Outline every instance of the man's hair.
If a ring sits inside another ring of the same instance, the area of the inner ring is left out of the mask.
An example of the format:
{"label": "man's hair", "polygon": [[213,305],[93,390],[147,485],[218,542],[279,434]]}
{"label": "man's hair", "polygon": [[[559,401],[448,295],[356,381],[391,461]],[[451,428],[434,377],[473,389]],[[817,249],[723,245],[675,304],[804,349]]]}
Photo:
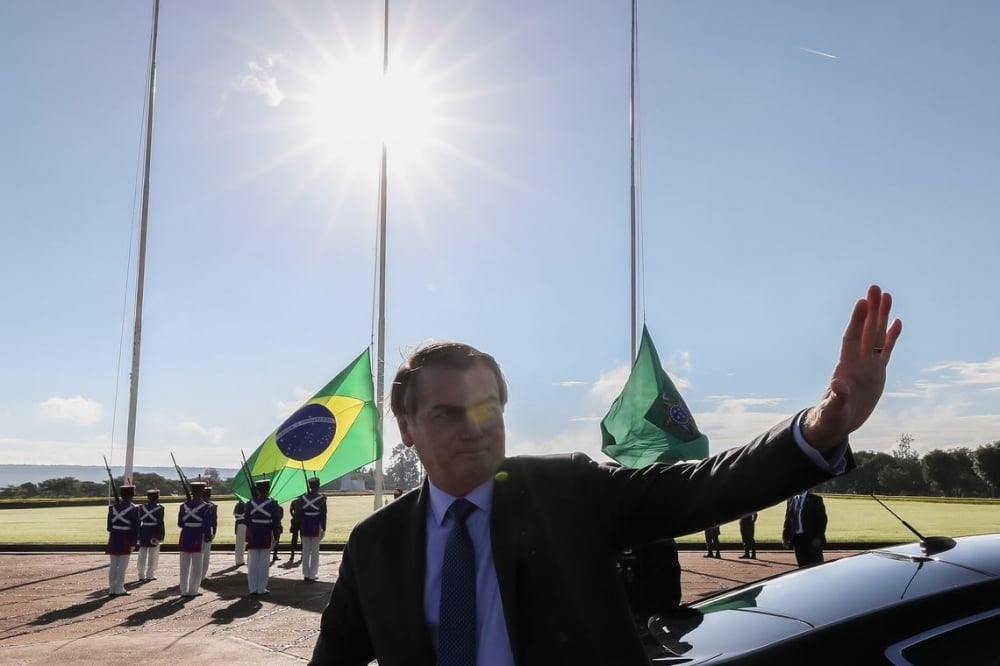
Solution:
{"label": "man's hair", "polygon": [[444,367],[456,370],[465,371],[481,364],[489,368],[496,377],[501,405],[506,405],[508,395],[506,382],[496,361],[492,356],[464,343],[452,342],[435,342],[417,349],[398,369],[391,388],[390,402],[391,410],[397,419],[418,409],[416,392],[413,388],[421,369],[431,367]]}

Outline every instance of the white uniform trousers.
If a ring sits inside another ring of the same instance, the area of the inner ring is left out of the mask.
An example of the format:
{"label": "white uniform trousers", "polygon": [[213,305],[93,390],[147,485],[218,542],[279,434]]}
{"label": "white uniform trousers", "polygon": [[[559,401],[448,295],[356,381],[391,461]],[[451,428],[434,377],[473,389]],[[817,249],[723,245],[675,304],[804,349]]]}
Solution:
{"label": "white uniform trousers", "polygon": [[210,561],[212,542],[205,540],[202,547],[202,579],[208,577],[208,572]]}
{"label": "white uniform trousers", "polygon": [[254,548],[247,551],[247,565],[248,569],[247,574],[248,587],[251,594],[263,594],[268,592],[267,588],[269,577],[270,558],[271,554],[270,549]]}
{"label": "white uniform trousers", "polygon": [[318,578],[319,562],[320,544],[322,536],[314,537],[302,537],[302,552],[301,557],[303,578],[307,580],[314,580]]}
{"label": "white uniform trousers", "polygon": [[110,555],[109,574],[109,590],[110,594],[125,594],[126,592],[124,585],[126,573],[130,557],[130,553],[123,555]]}
{"label": "white uniform trousers", "polygon": [[140,547],[137,558],[138,572],[138,576],[140,580],[152,580],[156,578],[156,573],[160,549],[160,544],[153,546],[144,546]]}
{"label": "white uniform trousers", "polygon": [[245,564],[245,558],[246,524],[237,524],[235,532],[235,544],[234,548],[235,558],[235,565],[240,566]]}
{"label": "white uniform trousers", "polygon": [[180,581],[179,585],[180,589],[180,594],[186,596],[198,595],[202,577],[202,553],[180,552],[179,557]]}

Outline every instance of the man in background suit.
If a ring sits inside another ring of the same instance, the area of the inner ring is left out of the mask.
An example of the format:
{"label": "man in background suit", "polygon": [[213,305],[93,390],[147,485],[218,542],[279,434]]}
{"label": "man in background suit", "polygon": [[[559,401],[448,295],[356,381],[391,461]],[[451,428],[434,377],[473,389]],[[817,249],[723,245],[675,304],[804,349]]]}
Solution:
{"label": "man in background suit", "polygon": [[755,525],[758,515],[756,511],[742,515],[739,522],[741,538],[744,548],[744,553],[739,559],[756,559]]}
{"label": "man in background suit", "polygon": [[494,358],[467,345],[441,342],[419,349],[396,373],[390,401],[404,444],[415,448],[427,475],[422,487],[379,510],[354,527],[345,549],[338,578],[323,616],[311,664],[364,665],[376,658],[381,666],[442,664],[454,641],[439,639],[456,600],[442,580],[450,578],[452,537],[471,542],[474,560],[474,645],[458,663],[505,666],[517,664],[648,664],[614,563],[618,554],[629,546],[697,531],[767,506],[846,470],[851,464],[847,438],[871,416],[884,388],[886,367],[902,327],[898,319],[887,327],[892,298],[873,285],[855,307],[843,338],[840,360],[822,400],[748,443],[699,462],[630,469],[600,466],[583,454],[505,458],[504,412],[508,389]]}
{"label": "man in background suit", "polygon": [[786,547],[794,548],[797,563],[800,568],[822,563],[824,559],[823,549],[826,543],[825,532],[827,525],[827,515],[822,497],[808,491],[803,491],[787,500],[782,536],[782,540]]}

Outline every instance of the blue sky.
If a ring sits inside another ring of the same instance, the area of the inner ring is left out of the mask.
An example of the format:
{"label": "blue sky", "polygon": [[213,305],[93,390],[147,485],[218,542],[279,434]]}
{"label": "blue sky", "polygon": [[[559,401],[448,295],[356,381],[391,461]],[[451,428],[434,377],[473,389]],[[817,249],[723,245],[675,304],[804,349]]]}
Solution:
{"label": "blue sky", "polygon": [[[1000,56],[994,41],[1000,6],[993,2],[715,2],[639,0],[639,119],[644,316],[663,360],[716,452],[736,445],[816,400],[825,388],[853,302],[874,282],[891,291],[904,326],[881,407],[853,441],[859,449],[890,450],[905,431],[918,451],[1000,440],[1000,313],[996,261],[1000,205]],[[374,117],[356,87],[379,79],[382,3],[163,0],[161,7],[136,466],[168,465],[170,451],[186,466],[232,467],[371,342],[379,149],[364,126]],[[629,359],[628,1],[392,2],[390,67],[418,93],[382,106],[418,120],[389,145],[386,377],[408,350],[428,339],[462,339],[496,355],[509,379],[508,451],[518,453],[599,451],[599,421],[625,381]],[[9,0],[0,4],[0,55],[7,66],[0,138],[0,304],[0,452],[5,463],[99,464],[102,454],[123,463],[131,328],[130,256],[137,227],[145,81],[152,1]],[[391,417],[386,422],[387,451],[399,440]]]}

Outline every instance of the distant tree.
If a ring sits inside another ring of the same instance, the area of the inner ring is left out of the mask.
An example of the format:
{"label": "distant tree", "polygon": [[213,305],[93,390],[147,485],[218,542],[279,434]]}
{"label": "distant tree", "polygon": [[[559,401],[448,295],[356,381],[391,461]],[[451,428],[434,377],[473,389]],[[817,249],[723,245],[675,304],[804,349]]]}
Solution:
{"label": "distant tree", "polygon": [[926,494],[928,487],[924,480],[920,462],[920,457],[913,447],[914,437],[908,433],[902,433],[897,440],[897,446],[892,452],[892,460],[878,473],[878,485],[883,493],[893,495],[917,495]]}
{"label": "distant tree", "polygon": [[385,485],[387,490],[397,487],[407,490],[417,487],[422,481],[423,471],[415,450],[400,443],[394,447],[391,456],[390,463],[385,472]]}
{"label": "distant tree", "polygon": [[919,460],[919,455],[914,451],[913,446],[914,437],[908,433],[902,433],[897,440],[897,446],[893,451],[893,455],[897,460],[913,462]]}
{"label": "distant tree", "polygon": [[926,453],[921,462],[924,477],[933,491],[947,496],[960,497],[984,496],[989,494],[989,486],[976,472],[973,452],[966,448],[962,447],[949,450],[936,450]]}
{"label": "distant tree", "polygon": [[100,482],[81,481],[79,484],[79,497],[101,497],[106,495],[108,491],[108,484]]}
{"label": "distant tree", "polygon": [[974,468],[978,476],[989,486],[991,497],[997,497],[1000,492],[1000,440],[977,448],[973,454]]}
{"label": "distant tree", "polygon": [[883,471],[894,464],[894,458],[886,452],[856,451],[854,455],[856,467],[851,473],[837,477],[826,482],[819,488],[824,492],[835,492],[864,494],[885,492],[880,485],[879,479]]}
{"label": "distant tree", "polygon": [[168,490],[170,486],[170,481],[159,474],[155,473],[148,473],[134,472],[133,479],[133,483],[136,488],[136,497],[144,496],[147,490],[152,489],[158,489],[163,495],[168,494]]}
{"label": "distant tree", "polygon": [[19,485],[6,487],[0,491],[0,497],[7,499],[25,499],[37,497],[39,492],[36,483],[28,482]]}
{"label": "distant tree", "polygon": [[881,470],[878,477],[878,482],[882,493],[890,495],[905,495],[910,496],[927,494],[928,487],[924,480],[919,460],[902,460],[898,458]]}
{"label": "distant tree", "polygon": [[80,496],[79,491],[79,481],[73,477],[61,477],[46,480],[41,482],[38,486],[38,494],[40,497],[63,498],[75,497]]}
{"label": "distant tree", "polygon": [[946,496],[959,496],[960,479],[963,469],[963,460],[953,452],[941,449],[936,449],[925,454],[921,462],[922,471],[925,481],[939,494]]}

